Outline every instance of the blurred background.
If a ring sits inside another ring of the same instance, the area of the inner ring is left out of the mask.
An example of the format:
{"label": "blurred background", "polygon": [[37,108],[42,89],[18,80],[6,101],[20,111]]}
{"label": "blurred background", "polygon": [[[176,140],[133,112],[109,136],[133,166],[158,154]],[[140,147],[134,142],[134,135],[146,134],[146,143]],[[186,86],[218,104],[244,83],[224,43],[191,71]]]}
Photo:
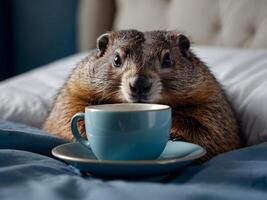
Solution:
{"label": "blurred background", "polygon": [[50,62],[77,52],[76,35],[77,10],[78,0],[1,0],[0,3],[0,80],[16,75]]}
{"label": "blurred background", "polygon": [[194,44],[203,45],[212,45],[232,47],[266,48],[267,44],[267,0],[186,0],[188,1],[181,0],[0,0],[0,80],[22,73],[66,56],[82,51],[87,51],[95,46],[96,38],[101,34],[112,29],[118,29],[135,28],[141,30],[170,29],[176,29],[186,34],[190,37]]}

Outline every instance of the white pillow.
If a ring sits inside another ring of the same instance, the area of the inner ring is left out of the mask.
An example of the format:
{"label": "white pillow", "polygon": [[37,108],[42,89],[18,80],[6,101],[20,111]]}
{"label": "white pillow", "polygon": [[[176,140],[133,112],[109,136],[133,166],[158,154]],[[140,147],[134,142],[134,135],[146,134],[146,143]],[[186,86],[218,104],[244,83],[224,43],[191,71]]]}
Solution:
{"label": "white pillow", "polygon": [[222,83],[229,99],[237,114],[237,116],[241,123],[242,130],[249,145],[255,144],[267,141],[267,49],[238,49],[202,47],[195,47],[194,50],[199,57],[208,64],[220,83]]}
{"label": "white pillow", "polygon": [[49,110],[54,98],[56,95],[59,88],[63,85],[64,81],[68,76],[77,63],[84,57],[86,56],[86,53],[82,53],[63,59],[57,61],[26,73],[9,79],[0,83],[0,119],[13,121],[27,124],[36,127],[40,127],[42,124]]}
{"label": "white pillow", "polygon": [[[235,49],[198,46],[192,48],[202,60],[206,62],[224,88],[235,110],[240,121],[244,134],[248,141],[248,144],[256,144],[267,140],[267,61],[267,50]],[[40,68],[0,83],[0,119],[4,119],[23,123],[37,127],[40,127],[58,91],[71,71],[80,60],[88,54],[82,53],[63,59]]]}

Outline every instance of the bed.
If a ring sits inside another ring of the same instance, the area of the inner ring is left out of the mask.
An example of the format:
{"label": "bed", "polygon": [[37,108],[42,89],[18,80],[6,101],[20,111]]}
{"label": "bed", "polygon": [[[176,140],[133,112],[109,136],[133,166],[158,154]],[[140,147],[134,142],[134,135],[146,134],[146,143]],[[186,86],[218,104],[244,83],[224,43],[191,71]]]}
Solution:
{"label": "bed", "polygon": [[[193,50],[208,64],[217,78],[223,85],[241,121],[243,132],[250,146],[237,150],[219,155],[202,165],[192,165],[160,180],[124,180],[120,179],[106,180],[90,176],[86,176],[74,167],[54,158],[51,154],[52,147],[66,143],[66,141],[46,133],[39,129],[48,109],[52,105],[53,97],[75,65],[86,53],[81,53],[58,61],[25,74],[15,77],[0,84],[0,99],[2,103],[0,107],[1,118],[0,131],[0,199],[126,199],[143,199],[147,198],[162,199],[266,199],[267,193],[267,140],[267,111],[266,107],[267,93],[267,69],[267,50],[246,50],[242,49],[194,46]],[[36,87],[30,87],[34,81]]]}
{"label": "bed", "polygon": [[[104,1],[81,1],[80,6],[80,50],[85,51],[49,64],[24,74],[12,78],[0,83],[0,199],[127,199],[254,199],[265,200],[267,196],[267,80],[267,45],[266,32],[267,28],[266,1],[224,1],[203,0],[199,1],[156,1],[155,6],[150,9],[150,15],[159,19],[151,21],[147,20],[139,22],[146,17],[148,7],[152,1],[146,0],[133,5],[130,0]],[[244,136],[247,142],[247,147],[218,155],[202,165],[191,165],[161,179],[140,179],[136,180],[114,179],[103,179],[87,175],[70,165],[57,159],[51,155],[51,150],[56,146],[67,142],[62,139],[48,134],[40,129],[56,94],[58,90],[63,84],[65,79],[80,60],[88,54],[88,49],[93,47],[98,34],[111,27],[112,22],[114,29],[128,28],[149,29],[184,27],[186,32],[190,34],[196,43],[191,48],[209,67],[223,87],[237,115]],[[197,23],[203,23],[203,30],[195,29]],[[99,24],[99,14],[105,15]],[[134,19],[136,9],[141,13]],[[186,17],[186,23],[181,20],[181,16]],[[206,7],[212,8],[203,13]],[[116,14],[113,13],[116,4]],[[245,12],[251,15],[241,15]],[[86,24],[90,22],[90,29]],[[97,10],[106,11],[101,13]]]}

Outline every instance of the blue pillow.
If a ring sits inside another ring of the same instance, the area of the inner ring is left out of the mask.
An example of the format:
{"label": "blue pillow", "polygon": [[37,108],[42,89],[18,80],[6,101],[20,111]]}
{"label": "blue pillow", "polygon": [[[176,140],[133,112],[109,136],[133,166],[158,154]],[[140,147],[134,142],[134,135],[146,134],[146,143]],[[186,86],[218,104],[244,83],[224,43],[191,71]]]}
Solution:
{"label": "blue pillow", "polygon": [[56,146],[61,144],[66,143],[66,141],[58,137],[48,134],[45,132],[39,129],[28,126],[22,124],[4,121],[0,121],[0,149],[12,149],[28,151],[44,155],[51,156],[51,152],[52,148]]}

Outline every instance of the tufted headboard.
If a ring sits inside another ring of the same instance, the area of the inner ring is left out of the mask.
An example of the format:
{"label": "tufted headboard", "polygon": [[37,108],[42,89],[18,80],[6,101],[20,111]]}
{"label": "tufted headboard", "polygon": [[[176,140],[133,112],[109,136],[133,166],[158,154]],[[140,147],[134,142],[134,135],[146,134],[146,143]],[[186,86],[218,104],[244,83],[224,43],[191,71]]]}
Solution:
{"label": "tufted headboard", "polygon": [[267,48],[267,0],[100,0],[80,0],[79,11],[79,49],[84,51],[95,47],[95,42],[98,35],[112,29],[127,29],[127,28],[143,30],[170,29],[176,29],[188,35],[195,44],[208,45],[214,45],[238,47],[261,48]]}

